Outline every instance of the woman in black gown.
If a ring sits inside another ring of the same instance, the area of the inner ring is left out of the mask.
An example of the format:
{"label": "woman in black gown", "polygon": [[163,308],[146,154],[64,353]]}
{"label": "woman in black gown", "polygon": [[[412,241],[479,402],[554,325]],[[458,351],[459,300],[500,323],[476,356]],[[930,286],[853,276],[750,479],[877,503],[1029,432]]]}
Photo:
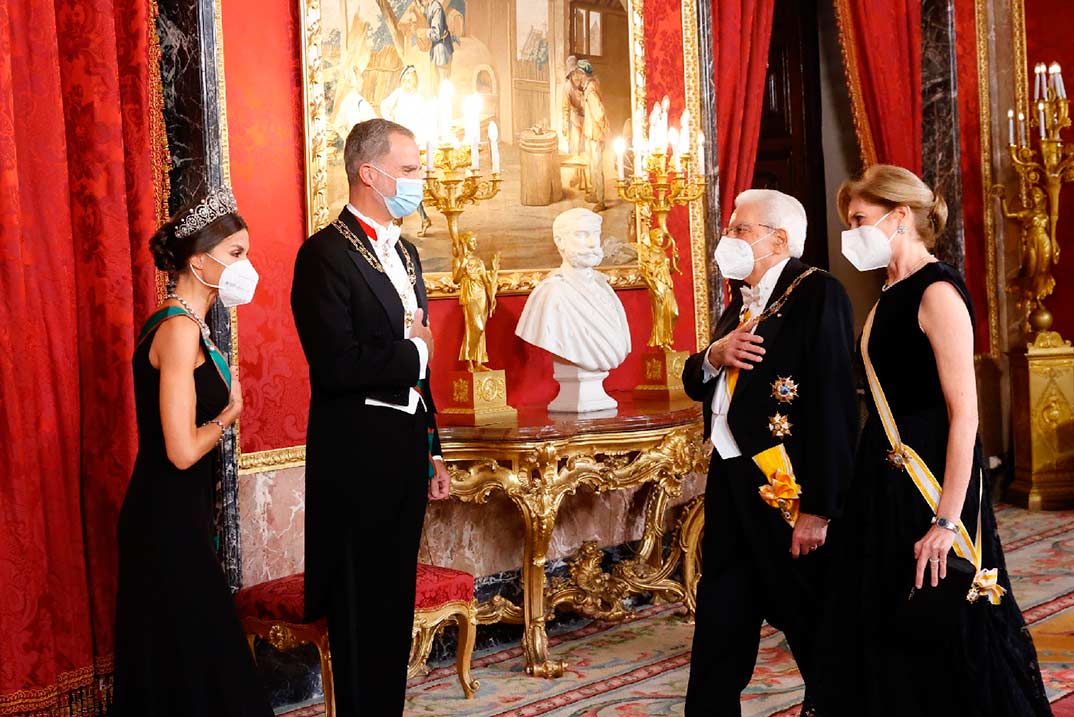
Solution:
{"label": "woman in black gown", "polygon": [[819,716],[910,715],[1014,717],[1051,714],[1030,637],[1013,595],[993,514],[977,431],[977,402],[973,355],[973,318],[968,290],[956,269],[935,259],[929,250],[946,223],[946,204],[912,173],[899,167],[876,165],[840,189],[837,207],[850,228],[843,235],[843,253],[860,270],[887,268],[887,282],[862,335],[863,365],[875,379],[865,393],[870,412],[858,447],[855,476],[842,520],[832,526],[833,553],[829,615],[818,657],[821,682],[817,691]]}
{"label": "woman in black gown", "polygon": [[223,188],[181,212],[151,239],[151,248],[158,268],[169,273],[172,292],[146,324],[132,359],[140,449],[118,522],[119,565],[118,574],[114,717],[270,717],[273,713],[263,691],[212,541],[211,454],[225,430],[237,420],[242,410],[241,390],[201,319],[218,296],[226,306],[238,305],[251,299],[258,276],[246,258],[250,239],[229,189]]}

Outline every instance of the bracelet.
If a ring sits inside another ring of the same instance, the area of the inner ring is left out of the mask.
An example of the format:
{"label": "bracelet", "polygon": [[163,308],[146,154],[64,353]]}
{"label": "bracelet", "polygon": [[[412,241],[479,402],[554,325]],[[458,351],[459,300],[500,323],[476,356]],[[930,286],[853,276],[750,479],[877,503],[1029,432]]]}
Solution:
{"label": "bracelet", "polygon": [[957,522],[953,522],[941,517],[934,517],[931,522],[933,524],[942,529],[957,533],[959,529]]}
{"label": "bracelet", "polygon": [[226,432],[227,428],[224,423],[217,419],[211,419],[202,425],[203,427],[210,424],[214,424],[218,426],[221,430],[221,439]]}

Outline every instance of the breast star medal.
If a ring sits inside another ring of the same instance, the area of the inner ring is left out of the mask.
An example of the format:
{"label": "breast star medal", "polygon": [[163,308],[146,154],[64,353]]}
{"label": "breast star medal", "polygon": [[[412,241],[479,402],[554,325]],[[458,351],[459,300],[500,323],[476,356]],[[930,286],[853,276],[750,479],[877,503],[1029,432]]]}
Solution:
{"label": "breast star medal", "polygon": [[798,396],[798,387],[796,382],[790,377],[779,377],[772,385],[772,394],[775,399],[781,403],[792,403]]}
{"label": "breast star medal", "polygon": [[784,416],[778,412],[773,416],[769,417],[769,429],[774,438],[784,438],[790,436],[792,425],[787,416]]}

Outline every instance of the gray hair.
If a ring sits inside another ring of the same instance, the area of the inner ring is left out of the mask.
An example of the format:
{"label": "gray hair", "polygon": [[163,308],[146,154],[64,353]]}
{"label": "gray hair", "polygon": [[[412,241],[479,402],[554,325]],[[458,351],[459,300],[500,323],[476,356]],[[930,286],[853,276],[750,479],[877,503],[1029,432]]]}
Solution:
{"label": "gray hair", "polygon": [[401,125],[391,121],[379,118],[374,118],[354,125],[347,137],[344,149],[344,163],[349,185],[354,186],[358,181],[358,170],[363,164],[380,162],[390,151],[392,134],[401,134],[412,139],[414,135],[412,131]]}
{"label": "gray hair", "polygon": [[763,189],[749,189],[739,194],[734,201],[736,210],[747,205],[757,206],[761,213],[761,223],[777,229],[783,229],[788,237],[788,246],[790,255],[799,259],[803,253],[807,227],[807,217],[803,206],[797,199],[789,195],[775,190]]}

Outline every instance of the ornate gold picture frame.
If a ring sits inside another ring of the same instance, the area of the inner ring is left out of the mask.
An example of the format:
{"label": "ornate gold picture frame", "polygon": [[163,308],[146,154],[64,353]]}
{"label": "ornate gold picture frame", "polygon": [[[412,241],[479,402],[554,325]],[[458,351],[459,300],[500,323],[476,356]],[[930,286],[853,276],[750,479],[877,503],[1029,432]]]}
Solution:
{"label": "ornate gold picture frame", "polygon": [[[498,293],[526,294],[560,261],[550,236],[553,216],[573,206],[604,207],[605,271],[617,289],[643,287],[634,246],[640,219],[633,204],[617,199],[614,138],[643,132],[646,114],[645,53],[642,0],[299,0],[302,20],[308,229],[311,233],[326,225],[346,200],[346,179],[342,164],[342,145],[351,123],[376,115],[400,120],[415,116],[414,107],[432,106],[445,79],[455,88],[455,117],[460,117],[464,95],[477,94],[483,98],[481,163],[489,169],[488,125],[497,122],[503,159],[502,188],[496,197],[466,208],[459,224],[478,236],[480,254],[502,253]],[[588,61],[600,91],[608,122],[604,152],[604,197],[594,192],[585,136],[569,136],[569,58]],[[443,216],[432,206],[422,208],[431,225],[427,226],[420,213],[404,220],[404,234],[421,249],[427,288],[433,298],[458,294],[451,276],[451,242]],[[697,52],[687,55],[687,75],[697,77]],[[413,127],[423,148],[421,127]]]}

